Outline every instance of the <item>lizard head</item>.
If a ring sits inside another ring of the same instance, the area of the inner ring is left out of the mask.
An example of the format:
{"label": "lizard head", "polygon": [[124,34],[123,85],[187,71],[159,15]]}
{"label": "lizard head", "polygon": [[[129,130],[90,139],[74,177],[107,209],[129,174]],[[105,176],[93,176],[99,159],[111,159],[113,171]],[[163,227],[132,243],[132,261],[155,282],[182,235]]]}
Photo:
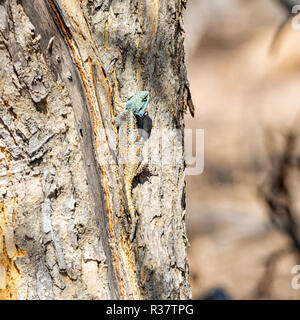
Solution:
{"label": "lizard head", "polygon": [[135,116],[137,116],[141,117],[145,114],[147,106],[148,106],[150,98],[150,95],[148,91],[137,91],[134,96],[133,96],[127,101],[126,106],[126,111],[132,110]]}

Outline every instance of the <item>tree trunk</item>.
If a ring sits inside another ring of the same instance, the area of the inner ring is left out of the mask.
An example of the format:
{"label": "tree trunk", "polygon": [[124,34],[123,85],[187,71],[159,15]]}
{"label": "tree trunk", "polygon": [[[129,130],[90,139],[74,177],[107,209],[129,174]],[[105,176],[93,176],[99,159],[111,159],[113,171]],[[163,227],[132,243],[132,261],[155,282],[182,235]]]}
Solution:
{"label": "tree trunk", "polygon": [[[184,61],[182,18],[185,1],[101,0],[0,0],[0,7],[0,245],[0,299],[186,299],[191,297],[188,275],[184,214],[185,210],[185,169],[183,140],[184,128],[183,114],[187,107],[193,112],[186,76]],[[135,240],[130,243],[128,232],[128,217],[119,167],[115,159],[118,136],[113,119],[137,90],[149,90],[151,99],[148,109],[147,126],[151,133],[144,146],[148,151],[149,175],[136,179],[133,190],[133,196],[139,216]]]}

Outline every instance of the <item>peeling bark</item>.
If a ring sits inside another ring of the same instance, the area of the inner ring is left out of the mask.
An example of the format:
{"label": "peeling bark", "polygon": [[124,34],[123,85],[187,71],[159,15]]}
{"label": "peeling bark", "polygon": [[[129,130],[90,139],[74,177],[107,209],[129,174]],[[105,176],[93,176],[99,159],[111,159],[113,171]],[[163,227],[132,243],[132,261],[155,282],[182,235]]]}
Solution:
{"label": "peeling bark", "polygon": [[[185,168],[183,142],[183,114],[188,107],[193,114],[184,61],[182,16],[184,1],[153,1],[27,0],[0,1],[0,248],[0,298],[15,299],[190,299],[184,215],[185,209]],[[149,174],[135,180],[133,195],[139,215],[136,237],[133,243],[129,242],[127,213],[120,172],[115,156],[118,136],[114,123],[115,117],[136,90],[150,90],[151,100],[145,129],[151,132],[145,147],[149,152]]]}

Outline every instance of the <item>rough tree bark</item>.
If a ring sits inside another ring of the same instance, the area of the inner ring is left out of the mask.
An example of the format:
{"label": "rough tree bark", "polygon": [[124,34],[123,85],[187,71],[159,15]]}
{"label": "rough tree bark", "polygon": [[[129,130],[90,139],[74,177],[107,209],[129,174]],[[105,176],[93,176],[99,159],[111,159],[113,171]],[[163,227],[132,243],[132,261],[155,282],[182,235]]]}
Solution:
{"label": "rough tree bark", "polygon": [[[0,225],[0,299],[186,299],[191,297],[188,275],[184,214],[185,210],[185,168],[183,142],[184,112],[188,107],[193,111],[185,72],[182,18],[185,2],[180,0],[36,0],[0,0]],[[113,159],[117,142],[117,133],[114,122],[115,117],[127,100],[137,90],[149,90],[151,97],[148,114],[148,127],[152,128],[147,144],[149,152],[149,174],[136,180],[133,193],[139,215],[136,237],[133,243],[128,240],[126,208],[119,169]],[[161,139],[161,128],[172,132],[167,139]]]}

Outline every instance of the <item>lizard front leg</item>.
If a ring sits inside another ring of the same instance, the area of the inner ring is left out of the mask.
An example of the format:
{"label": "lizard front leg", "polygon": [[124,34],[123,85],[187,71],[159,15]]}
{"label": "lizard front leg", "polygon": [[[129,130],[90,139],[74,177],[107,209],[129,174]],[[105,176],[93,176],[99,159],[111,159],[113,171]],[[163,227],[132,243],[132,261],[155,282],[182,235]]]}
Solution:
{"label": "lizard front leg", "polygon": [[126,115],[126,113],[124,110],[122,113],[121,111],[115,119],[115,124],[117,129],[119,129],[121,122]]}

